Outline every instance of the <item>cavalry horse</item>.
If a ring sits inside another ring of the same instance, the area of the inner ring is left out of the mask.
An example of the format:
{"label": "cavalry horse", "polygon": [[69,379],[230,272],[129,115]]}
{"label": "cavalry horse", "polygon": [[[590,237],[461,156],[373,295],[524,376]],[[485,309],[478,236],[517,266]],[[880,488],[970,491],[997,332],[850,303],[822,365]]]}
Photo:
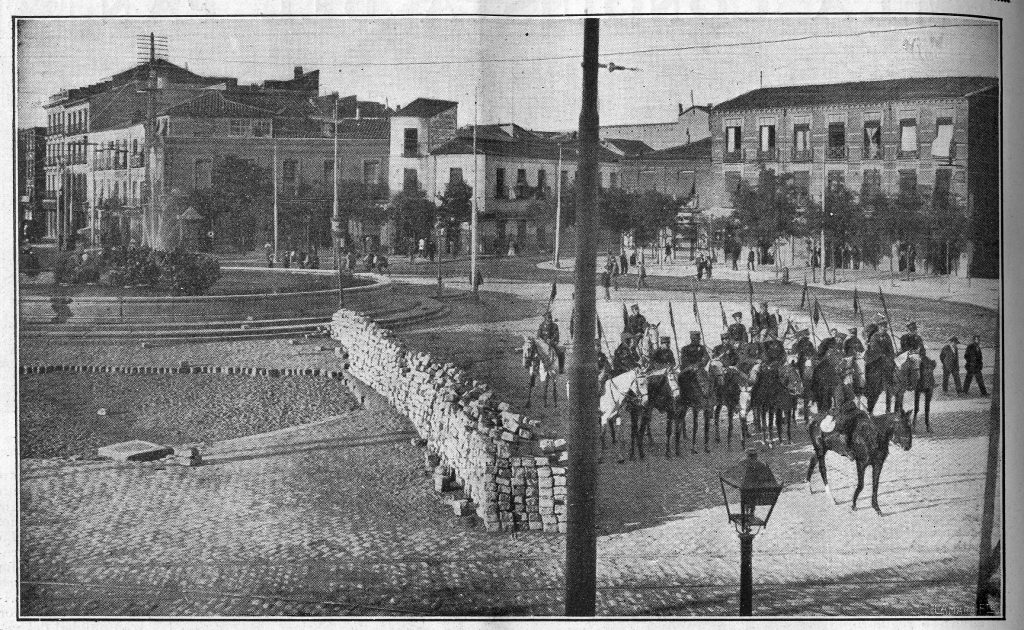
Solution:
{"label": "cavalry horse", "polygon": [[863,410],[857,409],[846,420],[849,424],[845,432],[835,431],[826,433],[821,430],[821,418],[815,418],[807,428],[814,451],[809,462],[806,477],[809,491],[814,468],[816,463],[827,493],[831,499],[824,458],[828,451],[842,453],[856,462],[858,481],[852,498],[851,509],[856,510],[857,499],[864,486],[864,474],[867,467],[872,466],[872,507],[881,515],[877,499],[882,468],[888,455],[890,442],[897,444],[906,451],[911,450],[913,435],[908,411],[901,411],[873,417]]}
{"label": "cavalry horse", "polygon": [[[682,426],[681,430],[685,438],[685,422],[688,411],[692,410],[693,415],[691,441],[691,453],[697,454],[696,443],[698,431],[698,413],[702,413],[704,418],[704,449],[706,453],[711,453],[708,445],[711,416],[711,411],[713,404],[711,379],[707,371],[701,367],[689,366],[679,372],[678,376],[679,394],[678,424]],[[716,432],[716,442],[720,442],[720,438]],[[678,441],[678,427],[676,438]]]}
{"label": "cavalry horse", "polygon": [[782,432],[784,422],[786,427],[787,442],[792,443],[792,420],[798,399],[803,395],[803,381],[797,368],[785,360],[777,364],[759,362],[751,370],[749,379],[753,384],[751,388],[751,407],[754,412],[755,427],[759,430],[763,442],[772,448],[773,444],[772,430],[774,426],[780,445],[783,441]]}
{"label": "cavalry horse", "polygon": [[735,416],[739,419],[741,448],[745,448],[747,433],[746,424],[743,420],[744,416],[739,413],[741,409],[741,398],[744,389],[748,384],[747,376],[734,366],[724,367],[719,359],[713,359],[709,366],[709,374],[711,378],[714,403],[713,419],[715,424],[716,438],[719,434],[719,418],[723,407],[727,413],[727,447],[731,449],[731,441],[733,433],[733,420]]}
{"label": "cavalry horse", "polygon": [[523,408],[530,408],[532,403],[532,391],[539,377],[542,386],[543,396],[543,406],[547,406],[548,387],[550,383],[554,407],[557,407],[558,397],[557,377],[558,371],[558,358],[554,347],[543,340],[523,335],[524,343],[522,349],[522,365],[528,372],[530,377],[526,403]]}
{"label": "cavalry horse", "polygon": [[895,357],[894,364],[893,378],[890,388],[895,410],[903,411],[904,394],[908,391],[913,392],[917,387],[921,374],[921,357],[917,351],[906,351]]}
{"label": "cavalry horse", "polygon": [[[630,417],[630,439],[629,456],[632,461],[634,457],[634,450],[638,447],[640,459],[643,459],[644,455],[642,438],[647,427],[643,425],[645,417],[649,423],[650,415],[643,412],[648,403],[648,386],[640,370],[633,369],[608,379],[604,383],[600,400],[601,422],[601,444],[604,449],[604,437],[606,429],[611,431],[613,444],[615,444],[616,425],[620,425],[621,413],[628,413]],[[620,448],[618,460],[621,464],[625,460],[624,441],[619,440]]]}

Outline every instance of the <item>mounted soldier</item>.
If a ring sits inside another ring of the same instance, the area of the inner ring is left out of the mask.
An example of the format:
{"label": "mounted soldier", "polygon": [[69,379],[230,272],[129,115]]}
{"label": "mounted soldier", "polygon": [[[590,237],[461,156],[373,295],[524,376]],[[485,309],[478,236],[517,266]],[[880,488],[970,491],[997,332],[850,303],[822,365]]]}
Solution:
{"label": "mounted soldier", "polygon": [[852,327],[848,329],[849,336],[845,341],[843,345],[843,354],[848,357],[852,356],[856,356],[865,351],[865,347],[859,338],[856,327]]}
{"label": "mounted soldier", "polygon": [[746,326],[742,323],[743,316],[743,312],[736,312],[732,314],[734,321],[728,328],[728,334],[731,340],[737,344],[745,344],[749,342],[748,332]]}
{"label": "mounted soldier", "polygon": [[710,356],[706,348],[701,342],[701,334],[695,330],[690,333],[690,344],[689,344],[680,349],[680,368],[685,370],[690,367],[704,369],[710,360]]}
{"label": "mounted soldier", "polygon": [[660,339],[660,346],[651,354],[651,362],[659,367],[667,367],[674,368],[676,365],[676,360],[673,352],[671,348],[671,338],[663,335]]}
{"label": "mounted soldier", "polygon": [[634,347],[634,337],[631,333],[625,332],[622,336],[620,344],[614,351],[612,361],[612,370],[614,377],[639,367],[640,362],[640,358]]}
{"label": "mounted soldier", "polygon": [[728,367],[736,366],[739,359],[735,344],[732,341],[728,333],[721,334],[721,343],[712,350],[712,355],[720,358],[723,368]]}
{"label": "mounted soldier", "polygon": [[544,313],[536,335],[537,339],[542,340],[553,348],[558,358],[558,368],[560,374],[564,373],[564,361],[565,359],[564,348],[559,345],[560,337],[559,327],[554,320],[550,308]]}
{"label": "mounted soldier", "polygon": [[869,339],[865,354],[866,380],[866,392],[868,400],[868,412],[873,413],[874,406],[882,392],[886,392],[886,407],[888,411],[891,398],[890,387],[893,381],[895,366],[894,360],[896,355],[888,329],[888,321],[880,314],[877,318],[877,330],[872,333]]}
{"label": "mounted soldier", "polygon": [[774,331],[770,328],[766,330],[766,338],[762,345],[763,349],[762,354],[766,363],[777,365],[786,361],[786,353],[784,345],[781,341],[777,339],[777,335],[772,332]]}
{"label": "mounted soldier", "polygon": [[814,356],[816,352],[814,345],[810,338],[810,332],[807,328],[796,331],[796,340],[791,349],[791,352],[797,355],[797,363],[802,371],[808,357]]}
{"label": "mounted soldier", "polygon": [[917,351],[923,347],[923,340],[917,332],[917,323],[911,320],[907,325],[907,332],[900,337],[900,353],[910,351]]}
{"label": "mounted soldier", "polygon": [[635,337],[641,337],[646,334],[649,325],[645,317],[640,314],[639,306],[635,304],[631,306],[631,311],[627,318],[625,332],[629,333]]}
{"label": "mounted soldier", "polygon": [[779,318],[769,312],[769,306],[767,301],[761,301],[761,310],[753,314],[754,319],[752,323],[751,330],[752,336],[764,331],[778,338]]}

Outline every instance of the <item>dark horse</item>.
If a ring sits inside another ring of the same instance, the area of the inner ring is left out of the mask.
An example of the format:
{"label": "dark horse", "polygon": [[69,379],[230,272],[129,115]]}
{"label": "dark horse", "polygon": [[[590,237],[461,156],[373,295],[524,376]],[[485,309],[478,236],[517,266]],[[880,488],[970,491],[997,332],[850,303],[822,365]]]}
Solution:
{"label": "dark horse", "polygon": [[[712,394],[711,380],[706,370],[700,367],[690,366],[679,371],[678,382],[680,391],[678,421],[680,425],[684,427],[688,411],[692,409],[693,419],[691,441],[691,453],[697,454],[696,445],[698,430],[698,413],[702,411],[704,419],[704,449],[706,453],[711,452],[708,445],[711,418]],[[675,438],[678,444],[679,434],[678,430]],[[716,430],[716,442],[720,441]],[[685,435],[685,427],[681,431]]]}
{"label": "dark horse", "polygon": [[743,387],[747,384],[747,376],[734,366],[723,367],[720,361],[713,360],[709,367],[715,405],[713,415],[717,437],[719,429],[719,419],[723,406],[727,413],[727,447],[731,448],[731,441],[733,433],[733,418],[738,417],[740,430],[740,446],[744,449],[747,436],[747,427],[742,416],[738,413],[741,409],[740,398]]}
{"label": "dark horse", "polygon": [[[646,404],[640,408],[641,419],[635,436],[641,460],[644,456],[643,438],[645,432],[650,435],[651,418],[653,410],[657,410],[666,414],[666,436],[665,457],[671,457],[670,446],[674,443],[676,457],[680,454],[680,428],[683,424],[678,415],[678,397],[669,379],[676,377],[674,371],[666,370],[653,373],[646,377],[648,395]],[[630,454],[632,458],[634,435],[631,430],[631,441]]]}
{"label": "dark horse", "polygon": [[[808,429],[814,451],[807,469],[806,480],[809,485],[816,462],[827,493],[831,497],[826,473],[825,456],[829,450],[846,455],[856,462],[858,482],[853,494],[851,509],[856,510],[857,499],[863,488],[865,471],[868,466],[872,466],[872,507],[881,514],[877,499],[881,471],[888,454],[890,441],[909,451],[912,445],[912,429],[908,412],[902,411],[874,417],[859,409],[849,415],[846,435],[839,431],[823,433],[820,427],[821,418],[814,419]],[[849,449],[846,442],[849,435]]]}
{"label": "dark horse", "polygon": [[791,426],[798,398],[803,395],[803,381],[796,366],[784,361],[778,364],[762,363],[752,371],[751,406],[754,412],[755,424],[762,433],[762,439],[771,447],[773,443],[772,431],[773,427],[780,444],[783,440],[782,430],[785,424],[787,441],[792,444]]}

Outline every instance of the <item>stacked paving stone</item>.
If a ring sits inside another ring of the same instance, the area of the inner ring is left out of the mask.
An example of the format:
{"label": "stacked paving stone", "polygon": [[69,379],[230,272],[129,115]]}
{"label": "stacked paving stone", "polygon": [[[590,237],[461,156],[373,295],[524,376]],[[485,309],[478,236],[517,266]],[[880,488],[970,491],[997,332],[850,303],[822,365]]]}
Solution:
{"label": "stacked paving stone", "polygon": [[451,363],[439,363],[428,354],[409,350],[388,330],[351,311],[337,311],[332,320],[332,337],[346,348],[349,373],[379,393],[400,412],[408,417],[427,444],[426,464],[433,469],[435,487],[440,493],[460,489],[467,499],[457,499],[452,503],[456,515],[467,515],[475,502],[475,510],[489,531],[534,530],[552,532],[566,532],[565,440],[536,438],[539,422],[512,412],[507,403],[497,401],[488,386],[473,379]]}

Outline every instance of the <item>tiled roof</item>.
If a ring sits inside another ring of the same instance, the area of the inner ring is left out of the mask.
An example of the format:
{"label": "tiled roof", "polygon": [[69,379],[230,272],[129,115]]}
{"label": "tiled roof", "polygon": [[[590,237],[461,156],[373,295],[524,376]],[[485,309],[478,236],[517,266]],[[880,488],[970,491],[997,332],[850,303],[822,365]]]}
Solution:
{"label": "tiled roof", "polygon": [[434,116],[453,107],[457,106],[457,102],[442,100],[422,98],[417,98],[403,108],[401,108],[394,114],[397,116],[418,117],[429,118]]}
{"label": "tiled roof", "polygon": [[715,111],[843,104],[862,104],[934,98],[962,97],[980,90],[998,86],[999,80],[994,77],[977,77],[946,77],[912,78],[827,84],[762,88],[751,91],[715,106]]}
{"label": "tiled roof", "polygon": [[[559,144],[534,136],[522,139],[502,138],[486,137],[482,126],[478,131],[476,147],[478,154],[496,156],[557,161],[559,154]],[[453,154],[473,154],[472,130],[467,136],[461,129],[458,136],[430,152],[438,155]],[[562,156],[564,160],[576,161],[578,156],[577,142],[562,142]],[[620,160],[620,156],[599,145],[597,158],[602,162],[612,162]],[[486,136],[491,136],[494,132],[489,132]]]}
{"label": "tiled roof", "polygon": [[635,156],[652,151],[652,147],[639,140],[625,139],[607,138],[603,141],[613,145],[621,151],[627,156]]}
{"label": "tiled roof", "polygon": [[228,117],[251,118],[271,118],[274,112],[269,110],[248,105],[226,98],[222,91],[212,90],[193,99],[167,108],[162,113],[167,115],[189,117]]}
{"label": "tiled roof", "polygon": [[687,144],[680,145],[650,152],[637,156],[641,159],[650,160],[708,161],[710,163],[711,159],[712,140],[710,137]]}

